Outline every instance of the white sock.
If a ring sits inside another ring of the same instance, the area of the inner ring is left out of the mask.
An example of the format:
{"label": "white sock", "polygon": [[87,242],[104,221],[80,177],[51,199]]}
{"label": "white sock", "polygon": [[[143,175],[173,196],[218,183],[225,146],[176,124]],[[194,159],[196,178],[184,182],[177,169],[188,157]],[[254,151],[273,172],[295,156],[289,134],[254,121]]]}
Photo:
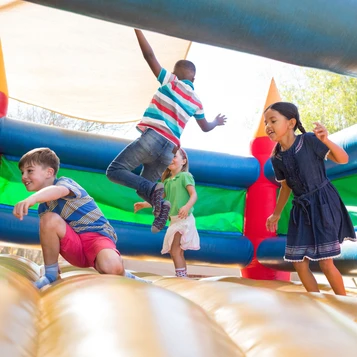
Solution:
{"label": "white sock", "polygon": [[147,283],[152,283],[151,281],[144,279],[141,278],[136,276],[129,272],[130,271],[125,270],[125,277],[139,281]]}
{"label": "white sock", "polygon": [[185,268],[177,268],[176,270],[175,268],[176,276],[177,277],[187,277],[187,269]]}

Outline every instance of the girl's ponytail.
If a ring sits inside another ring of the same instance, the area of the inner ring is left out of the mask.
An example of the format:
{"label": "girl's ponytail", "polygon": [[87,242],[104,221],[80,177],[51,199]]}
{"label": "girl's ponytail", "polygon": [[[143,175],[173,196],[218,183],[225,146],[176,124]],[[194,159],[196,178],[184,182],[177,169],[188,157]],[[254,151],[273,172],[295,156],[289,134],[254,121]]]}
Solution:
{"label": "girl's ponytail", "polygon": [[297,127],[299,130],[302,134],[306,133],[306,131],[301,122],[299,113],[298,110],[295,118],[297,121],[296,127],[294,129],[295,131]]}

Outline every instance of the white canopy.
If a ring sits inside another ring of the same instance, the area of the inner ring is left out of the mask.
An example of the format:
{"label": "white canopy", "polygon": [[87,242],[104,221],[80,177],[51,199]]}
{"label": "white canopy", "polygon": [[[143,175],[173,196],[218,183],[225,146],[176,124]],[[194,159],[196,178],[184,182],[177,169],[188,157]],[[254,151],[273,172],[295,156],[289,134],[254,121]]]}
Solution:
{"label": "white canopy", "polygon": [[[8,1],[0,0],[0,32],[9,92],[9,97],[21,101],[69,116],[87,120],[102,122],[121,123],[139,120],[151,99],[159,84],[152,73],[142,55],[133,29],[119,25],[22,1]],[[175,62],[186,57],[191,42],[162,35],[146,32],[145,33],[161,65],[171,71]]]}

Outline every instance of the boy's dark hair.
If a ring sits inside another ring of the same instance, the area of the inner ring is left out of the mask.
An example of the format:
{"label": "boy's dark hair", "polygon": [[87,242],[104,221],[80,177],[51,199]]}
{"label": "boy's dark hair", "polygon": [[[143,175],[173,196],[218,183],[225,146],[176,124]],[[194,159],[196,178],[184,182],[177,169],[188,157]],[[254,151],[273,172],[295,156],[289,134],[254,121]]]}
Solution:
{"label": "boy's dark hair", "polygon": [[58,157],[55,152],[48,148],[37,148],[28,152],[22,156],[18,164],[20,170],[27,164],[37,164],[45,168],[49,167],[54,170],[54,175],[56,175],[59,169],[60,161]]}
{"label": "boy's dark hair", "polygon": [[194,64],[190,61],[186,60],[180,60],[178,61],[177,61],[174,68],[174,72],[175,74],[178,78],[180,80],[189,79],[187,80],[193,81],[196,73],[196,68]]}
{"label": "boy's dark hair", "polygon": [[195,75],[196,71],[196,68],[194,64],[190,61],[186,60],[180,60],[176,62],[175,67],[178,68],[182,68],[186,70],[188,70],[194,73]]}

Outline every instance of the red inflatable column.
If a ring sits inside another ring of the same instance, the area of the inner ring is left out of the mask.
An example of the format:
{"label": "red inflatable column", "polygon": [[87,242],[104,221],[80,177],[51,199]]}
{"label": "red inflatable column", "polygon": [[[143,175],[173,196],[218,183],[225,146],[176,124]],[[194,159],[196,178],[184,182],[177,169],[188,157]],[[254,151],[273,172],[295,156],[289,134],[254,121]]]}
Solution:
{"label": "red inflatable column", "polygon": [[8,103],[8,92],[6,79],[4,62],[3,57],[1,45],[1,40],[0,43],[0,118],[5,117],[7,113]]}
{"label": "red inflatable column", "polygon": [[[271,141],[265,132],[264,116],[262,116],[259,126],[251,143],[251,154],[259,161],[260,167],[260,175],[257,181],[253,185],[248,188],[246,200],[244,230],[244,234],[252,243],[254,247],[254,256],[251,264],[242,270],[242,276],[248,278],[266,280],[290,280],[290,273],[285,272],[281,272],[265,267],[259,263],[256,257],[256,251],[260,243],[266,238],[272,237],[276,235],[267,231],[265,226],[267,217],[273,212],[276,204],[276,195],[277,187],[266,178],[264,174],[264,165],[269,158],[274,147],[275,143]],[[271,104],[281,100],[274,79],[272,79],[264,109]]]}

